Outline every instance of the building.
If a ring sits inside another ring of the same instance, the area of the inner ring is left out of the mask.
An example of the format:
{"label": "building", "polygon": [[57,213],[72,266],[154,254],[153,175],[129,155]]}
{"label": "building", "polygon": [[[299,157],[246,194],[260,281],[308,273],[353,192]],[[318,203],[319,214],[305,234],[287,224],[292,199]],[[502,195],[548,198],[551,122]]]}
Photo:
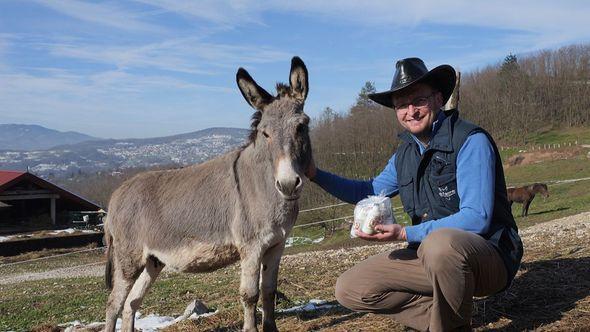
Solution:
{"label": "building", "polygon": [[102,210],[100,206],[28,172],[10,171],[0,171],[0,233],[6,233],[39,229],[50,229],[71,224],[76,216],[80,215],[80,210],[92,214]]}

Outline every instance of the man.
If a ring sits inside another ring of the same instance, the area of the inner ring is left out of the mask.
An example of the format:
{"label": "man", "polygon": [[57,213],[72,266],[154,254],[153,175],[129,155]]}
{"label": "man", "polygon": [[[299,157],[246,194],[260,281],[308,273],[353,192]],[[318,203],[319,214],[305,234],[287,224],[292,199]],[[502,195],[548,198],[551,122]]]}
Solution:
{"label": "man", "polygon": [[408,248],[373,256],[351,268],[340,276],[336,285],[336,299],[351,310],[388,314],[403,324],[418,330],[443,331],[470,329],[473,297],[493,294],[507,288],[517,272],[523,252],[522,245],[507,199],[504,175],[498,150],[491,136],[481,128],[459,118],[457,109],[445,112],[442,108],[454,90],[456,74],[450,65],[440,65],[429,72],[421,59],[407,58],[397,62],[391,90],[369,95],[372,100],[394,110],[398,121],[405,130],[400,136],[402,143],[381,174],[369,181],[358,181],[345,179],[316,168],[313,162],[307,172],[309,178],[332,195],[353,204],[370,195],[384,193],[390,197],[399,194],[405,211],[411,216],[412,226],[390,225],[378,225],[376,234],[370,235],[357,231],[357,235],[365,240],[388,241],[408,241]]}

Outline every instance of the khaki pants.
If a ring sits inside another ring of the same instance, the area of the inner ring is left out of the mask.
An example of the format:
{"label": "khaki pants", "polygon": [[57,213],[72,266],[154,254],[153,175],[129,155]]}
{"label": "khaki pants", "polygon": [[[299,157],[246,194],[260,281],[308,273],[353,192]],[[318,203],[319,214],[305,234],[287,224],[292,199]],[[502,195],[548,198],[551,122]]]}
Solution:
{"label": "khaki pants", "polygon": [[472,312],[473,296],[489,295],[499,291],[506,286],[507,272],[501,257],[494,247],[479,235],[461,230],[446,228],[434,231],[425,238],[417,250],[403,249],[376,255],[361,262],[342,274],[338,279],[336,285],[336,298],[343,305],[351,310],[387,314],[397,321],[412,328],[423,331],[449,331],[459,329],[470,329]]}

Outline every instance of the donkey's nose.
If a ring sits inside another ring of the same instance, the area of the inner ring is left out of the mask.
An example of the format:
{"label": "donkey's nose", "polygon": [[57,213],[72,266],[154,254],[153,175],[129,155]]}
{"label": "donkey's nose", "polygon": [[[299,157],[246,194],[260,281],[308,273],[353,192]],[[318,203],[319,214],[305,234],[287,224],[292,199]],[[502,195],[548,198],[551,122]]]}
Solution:
{"label": "donkey's nose", "polygon": [[303,183],[301,179],[298,175],[294,175],[296,176],[290,178],[284,179],[276,180],[275,185],[276,189],[284,195],[289,198],[296,195]]}

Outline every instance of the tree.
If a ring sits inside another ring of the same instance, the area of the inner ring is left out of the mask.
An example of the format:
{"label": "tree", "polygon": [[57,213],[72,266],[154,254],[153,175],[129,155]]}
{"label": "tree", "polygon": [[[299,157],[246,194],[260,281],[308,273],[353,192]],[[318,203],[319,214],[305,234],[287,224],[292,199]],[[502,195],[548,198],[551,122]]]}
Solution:
{"label": "tree", "polygon": [[369,99],[368,95],[371,94],[376,93],[376,89],[374,83],[374,82],[367,81],[363,87],[361,89],[357,97],[356,104],[356,106],[361,107],[371,108],[375,106],[375,103],[371,100]]}
{"label": "tree", "polygon": [[500,74],[511,74],[515,73],[519,71],[519,66],[517,56],[511,53],[510,54],[506,56],[501,66],[500,70]]}
{"label": "tree", "polygon": [[337,115],[337,114],[332,108],[328,107],[326,107],[321,114],[319,120],[321,124],[325,123],[327,124],[332,122],[336,119]]}

